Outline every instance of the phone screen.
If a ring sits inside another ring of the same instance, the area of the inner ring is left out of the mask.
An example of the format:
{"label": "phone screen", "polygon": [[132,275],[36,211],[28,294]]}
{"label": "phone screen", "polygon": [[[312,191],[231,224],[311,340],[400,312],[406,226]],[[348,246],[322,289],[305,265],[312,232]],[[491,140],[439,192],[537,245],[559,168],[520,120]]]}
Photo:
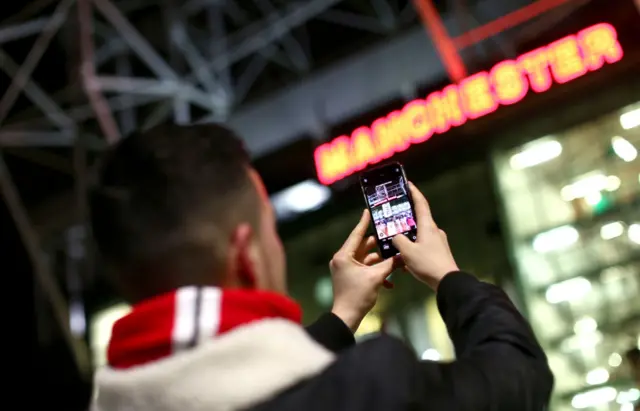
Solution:
{"label": "phone screen", "polygon": [[360,176],[361,187],[372,218],[379,249],[383,258],[389,258],[399,254],[390,240],[395,236],[401,234],[407,236],[411,241],[415,241],[417,237],[417,227],[413,205],[403,168],[398,162],[367,171]]}

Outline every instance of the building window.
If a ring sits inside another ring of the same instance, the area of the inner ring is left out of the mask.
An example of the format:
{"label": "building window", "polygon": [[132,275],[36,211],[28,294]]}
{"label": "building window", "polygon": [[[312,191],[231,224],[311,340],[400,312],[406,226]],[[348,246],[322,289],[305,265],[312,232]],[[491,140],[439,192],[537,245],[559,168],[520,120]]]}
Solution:
{"label": "building window", "polygon": [[637,346],[640,329],[640,176],[640,103],[634,105],[557,134],[540,138],[513,150],[503,150],[494,157],[494,165],[506,221],[509,228],[510,248],[516,263],[520,286],[531,322],[547,353],[556,378],[555,409],[590,408],[618,410],[627,403],[633,386],[630,369],[621,359],[628,350]]}

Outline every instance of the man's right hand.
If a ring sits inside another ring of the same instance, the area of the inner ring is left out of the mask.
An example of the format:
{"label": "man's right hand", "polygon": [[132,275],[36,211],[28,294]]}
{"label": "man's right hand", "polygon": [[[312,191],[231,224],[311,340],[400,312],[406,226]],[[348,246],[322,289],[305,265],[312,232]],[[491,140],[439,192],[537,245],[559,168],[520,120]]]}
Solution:
{"label": "man's right hand", "polygon": [[409,186],[413,200],[417,223],[417,239],[415,243],[410,241],[405,235],[395,235],[392,240],[394,245],[399,251],[408,271],[412,273],[417,279],[425,283],[435,290],[444,276],[459,269],[452,255],[445,232],[438,228],[432,217],[429,205],[425,197],[413,184],[409,182]]}

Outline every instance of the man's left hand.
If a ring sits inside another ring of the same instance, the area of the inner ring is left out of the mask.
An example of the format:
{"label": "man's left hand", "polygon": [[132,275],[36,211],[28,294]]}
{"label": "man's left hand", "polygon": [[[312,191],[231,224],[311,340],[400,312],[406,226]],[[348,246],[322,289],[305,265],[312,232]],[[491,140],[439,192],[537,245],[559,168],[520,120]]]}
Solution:
{"label": "man's left hand", "polygon": [[370,222],[370,211],[365,210],[358,224],[351,233],[342,247],[334,256],[330,262],[334,297],[332,312],[341,319],[354,333],[366,314],[375,306],[379,291],[382,286],[390,286],[386,279],[394,269],[396,261],[393,257],[384,261],[377,252],[371,252],[376,246],[376,240],[373,236],[364,238]]}

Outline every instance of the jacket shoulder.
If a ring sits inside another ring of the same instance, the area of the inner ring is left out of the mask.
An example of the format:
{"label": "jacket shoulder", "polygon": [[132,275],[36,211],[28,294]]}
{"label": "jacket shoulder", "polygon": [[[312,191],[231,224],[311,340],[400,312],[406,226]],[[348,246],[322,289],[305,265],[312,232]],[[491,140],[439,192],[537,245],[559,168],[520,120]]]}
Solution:
{"label": "jacket shoulder", "polygon": [[277,410],[281,411],[298,410],[312,411],[319,410],[349,411],[368,410],[400,410],[407,409],[410,403],[413,375],[417,362],[414,354],[401,340],[388,336],[380,336],[357,345],[347,350],[329,367],[317,375],[298,384],[259,406],[251,409],[255,411],[266,411]]}

